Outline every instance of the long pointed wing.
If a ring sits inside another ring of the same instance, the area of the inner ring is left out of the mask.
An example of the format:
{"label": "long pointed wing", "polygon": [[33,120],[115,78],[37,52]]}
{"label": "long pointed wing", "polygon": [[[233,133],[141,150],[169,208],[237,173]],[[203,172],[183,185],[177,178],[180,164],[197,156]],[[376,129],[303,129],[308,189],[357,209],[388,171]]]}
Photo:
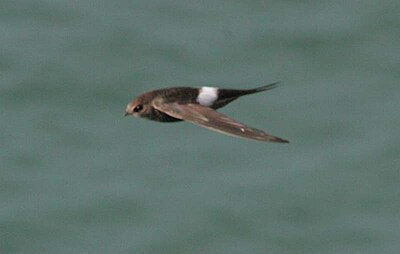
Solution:
{"label": "long pointed wing", "polygon": [[289,141],[268,134],[260,130],[249,127],[230,118],[210,108],[197,104],[164,103],[157,100],[153,102],[153,106],[157,109],[175,118],[181,119],[223,134],[239,137],[263,141],[285,143]]}

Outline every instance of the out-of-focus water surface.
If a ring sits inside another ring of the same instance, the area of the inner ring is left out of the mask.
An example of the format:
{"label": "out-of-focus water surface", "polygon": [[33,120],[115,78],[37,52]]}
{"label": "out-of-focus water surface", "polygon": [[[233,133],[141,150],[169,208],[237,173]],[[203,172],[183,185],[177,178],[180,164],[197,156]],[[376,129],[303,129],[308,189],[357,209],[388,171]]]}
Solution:
{"label": "out-of-focus water surface", "polygon": [[[400,1],[129,1],[6,0],[0,2],[0,249],[0,253],[316,253],[400,253],[400,248],[400,14]],[[142,92],[166,86],[216,86],[238,88],[251,88],[279,80],[283,83],[278,89],[242,98],[221,111],[241,121],[292,141],[289,145],[270,144],[227,137],[186,123],[162,124],[138,119],[121,118],[128,100]]]}

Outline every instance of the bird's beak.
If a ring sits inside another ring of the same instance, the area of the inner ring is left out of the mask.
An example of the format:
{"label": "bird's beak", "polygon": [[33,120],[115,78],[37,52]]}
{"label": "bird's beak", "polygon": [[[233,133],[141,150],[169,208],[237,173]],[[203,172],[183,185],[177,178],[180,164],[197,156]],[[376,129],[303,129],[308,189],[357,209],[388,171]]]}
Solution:
{"label": "bird's beak", "polygon": [[125,117],[131,114],[127,113],[129,112],[125,112],[123,115],[123,117]]}

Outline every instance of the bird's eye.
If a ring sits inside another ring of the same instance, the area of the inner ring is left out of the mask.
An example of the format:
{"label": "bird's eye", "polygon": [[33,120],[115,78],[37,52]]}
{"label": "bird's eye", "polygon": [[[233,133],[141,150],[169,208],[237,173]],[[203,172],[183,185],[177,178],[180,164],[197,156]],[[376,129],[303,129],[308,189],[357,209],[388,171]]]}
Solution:
{"label": "bird's eye", "polygon": [[132,110],[135,112],[140,112],[143,108],[143,106],[139,104],[140,105],[138,105]]}

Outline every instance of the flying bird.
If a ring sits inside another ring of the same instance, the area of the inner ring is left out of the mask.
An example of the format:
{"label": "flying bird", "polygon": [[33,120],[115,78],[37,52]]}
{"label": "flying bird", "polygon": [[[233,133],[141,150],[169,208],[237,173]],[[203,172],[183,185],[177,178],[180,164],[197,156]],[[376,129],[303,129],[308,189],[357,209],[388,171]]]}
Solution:
{"label": "flying bird", "polygon": [[187,121],[205,128],[228,135],[261,141],[269,142],[290,143],[286,140],[268,134],[263,131],[250,127],[226,116],[215,110],[222,107],[244,95],[247,95],[269,90],[276,87],[278,82],[252,89],[243,90],[235,89],[227,89],[204,86],[200,88],[186,87],[174,87],[155,90],[142,94],[135,98],[127,105],[124,116],[132,115],[131,116],[144,118],[160,122],[168,122]]}

